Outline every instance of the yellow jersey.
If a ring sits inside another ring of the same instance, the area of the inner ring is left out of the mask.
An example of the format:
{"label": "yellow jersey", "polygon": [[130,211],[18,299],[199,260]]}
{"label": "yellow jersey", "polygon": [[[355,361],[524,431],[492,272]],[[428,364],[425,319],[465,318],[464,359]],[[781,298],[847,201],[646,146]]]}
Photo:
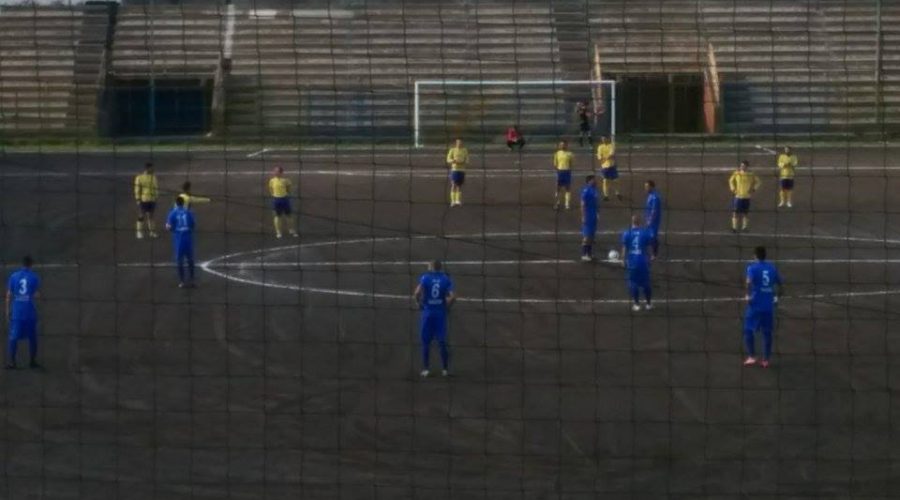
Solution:
{"label": "yellow jersey", "polygon": [[572,163],[573,159],[573,152],[566,150],[557,150],[554,156],[554,165],[558,171],[566,171],[571,170]]}
{"label": "yellow jersey", "polygon": [[615,146],[612,142],[608,144],[600,144],[597,149],[597,158],[601,163],[601,168],[611,168],[614,164]]}
{"label": "yellow jersey", "polygon": [[729,187],[736,198],[745,199],[749,199],[754,191],[759,188],[761,181],[753,172],[735,170],[729,180]]}
{"label": "yellow jersey", "polygon": [[186,193],[182,193],[178,195],[184,200],[184,206],[187,210],[193,204],[209,203],[212,200],[209,198],[195,195],[191,195]]}
{"label": "yellow jersey", "polygon": [[156,202],[158,195],[158,184],[155,175],[142,173],[134,177],[134,197],[137,202]]}
{"label": "yellow jersey", "polygon": [[795,169],[798,163],[798,159],[796,155],[782,154],[778,156],[777,163],[778,168],[781,179],[793,179],[795,176]]}
{"label": "yellow jersey", "polygon": [[446,161],[450,166],[452,171],[460,171],[465,170],[465,166],[468,161],[468,152],[466,148],[462,147],[463,148],[451,147],[447,154]]}
{"label": "yellow jersey", "polygon": [[275,198],[284,198],[289,196],[292,185],[289,179],[282,177],[274,177],[269,180],[268,186],[271,196]]}

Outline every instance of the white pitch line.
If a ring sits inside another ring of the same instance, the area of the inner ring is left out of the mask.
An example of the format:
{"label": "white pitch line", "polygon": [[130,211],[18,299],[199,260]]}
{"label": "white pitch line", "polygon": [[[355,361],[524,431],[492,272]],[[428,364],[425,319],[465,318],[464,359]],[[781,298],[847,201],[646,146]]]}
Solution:
{"label": "white pitch line", "polygon": [[261,150],[247,154],[245,158],[254,158],[258,156],[266,153],[270,151],[269,147],[261,149]]}
{"label": "white pitch line", "polygon": [[[272,261],[267,262],[253,261],[230,262],[215,264],[215,268],[223,268],[244,270],[267,269],[358,267],[376,267],[381,266],[390,267],[423,266],[427,265],[429,261],[408,261],[397,260],[393,261]],[[546,259],[524,260],[518,259],[496,260],[457,260],[441,261],[447,266],[500,266],[583,265],[585,264],[576,258],[570,259]],[[900,264],[900,259],[775,259],[776,264],[805,264],[822,265],[845,264]],[[749,263],[749,259],[704,259],[662,259],[657,261],[656,265],[668,263],[679,264],[742,264]],[[621,265],[622,261],[597,260],[596,263],[604,263]],[[139,267],[145,265],[141,263],[135,263],[126,265],[132,267]]]}
{"label": "white pitch line", "polygon": [[774,150],[763,146],[759,144],[758,143],[755,147],[760,150],[771,155],[771,154],[775,154],[778,153]]}
{"label": "white pitch line", "polygon": [[[252,270],[273,269],[360,267],[421,267],[427,265],[429,261],[396,261],[270,261],[266,262],[254,261],[244,261],[215,263],[214,268],[221,269]],[[491,266],[522,266],[563,265],[584,266],[585,264],[576,258],[570,259],[539,259],[529,260],[517,259],[495,260],[457,260],[441,261],[448,266],[472,267]],[[817,265],[854,264],[876,265],[881,264],[900,264],[900,259],[777,259],[773,261],[780,265],[807,264]],[[746,259],[704,259],[660,259],[655,265],[668,263],[677,264],[743,264],[750,261]],[[114,264],[116,268],[172,268],[176,266],[173,262],[127,262]],[[75,269],[81,267],[105,267],[109,264],[49,263],[34,266],[39,269]],[[621,265],[621,260],[615,261],[600,259],[594,262]]]}
{"label": "white pitch line", "polygon": [[[204,271],[227,281],[288,291],[345,297],[369,299],[410,301],[409,294],[400,294],[308,286],[296,284],[279,283],[239,276],[217,269],[221,262],[236,258],[314,247],[332,246],[361,243],[371,244],[390,241],[434,239],[438,236],[419,235],[410,237],[385,237],[359,238],[342,241],[338,240],[283,246],[272,249],[264,248],[228,254],[200,263],[200,268]],[[630,304],[630,299],[578,299],[499,297],[473,298],[463,297],[460,302],[482,304],[506,304],[531,305],[544,304],[590,306],[606,304]],[[804,294],[784,297],[788,299],[815,300],[829,298],[844,298],[893,295],[900,294],[900,289],[885,289],[865,292],[843,292]],[[768,235],[756,233],[748,233],[745,237],[752,236],[849,241],[883,244],[900,244],[900,240],[869,238],[808,235]],[[703,297],[660,299],[657,303],[663,304],[723,302],[740,302],[745,299],[740,296],[728,297]],[[472,238],[540,236],[565,234],[545,231],[530,233],[505,232],[444,236],[444,238]],[[671,232],[667,233],[691,236],[724,236],[732,233]],[[601,234],[617,233],[613,231],[605,231]]]}

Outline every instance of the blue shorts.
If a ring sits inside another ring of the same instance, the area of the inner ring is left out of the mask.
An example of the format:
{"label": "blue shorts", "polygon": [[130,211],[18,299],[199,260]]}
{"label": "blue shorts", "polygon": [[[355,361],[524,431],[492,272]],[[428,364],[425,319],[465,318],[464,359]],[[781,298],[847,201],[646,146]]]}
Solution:
{"label": "blue shorts", "polygon": [[788,179],[781,179],[780,184],[781,184],[781,188],[786,191],[792,190],[794,187],[794,180],[795,179],[792,178]]}
{"label": "blue shorts", "polygon": [[746,308],[744,322],[744,331],[755,332],[759,330],[770,334],[773,329],[774,319],[774,310],[770,310],[766,311],[762,310],[757,310],[751,307]]}
{"label": "blue shorts", "polygon": [[597,230],[597,220],[587,219],[582,225],[581,231],[584,238],[588,238],[593,239]]}
{"label": "blue shorts", "polygon": [[9,327],[9,339],[12,340],[28,339],[34,337],[36,334],[36,328],[37,320],[11,320]]}
{"label": "blue shorts", "polygon": [[557,187],[565,187],[567,188],[571,186],[572,173],[571,170],[557,170]]}
{"label": "blue shorts", "polygon": [[613,180],[618,179],[619,175],[618,172],[617,167],[618,166],[614,165],[609,167],[601,169],[601,174],[604,179]]}
{"label": "blue shorts", "polygon": [[447,327],[446,314],[423,311],[420,317],[420,333],[421,339],[424,344],[428,344],[435,340],[442,342],[446,341]]}
{"label": "blue shorts", "polygon": [[456,171],[451,171],[449,178],[452,184],[456,186],[463,186],[465,179],[465,172],[458,170]]}
{"label": "blue shorts", "polygon": [[733,212],[741,214],[745,214],[749,213],[751,199],[747,198],[734,198],[733,203]]}
{"label": "blue shorts", "polygon": [[139,209],[142,214],[153,214],[155,210],[156,206],[156,202],[153,201],[149,202],[139,202]]}
{"label": "blue shorts", "polygon": [[272,207],[274,212],[276,216],[291,215],[292,212],[290,200],[288,197],[284,197],[280,198],[274,198],[272,203]]}
{"label": "blue shorts", "polygon": [[175,244],[175,257],[176,261],[183,259],[193,259],[193,246],[192,242],[179,242]]}
{"label": "blue shorts", "polygon": [[627,275],[628,281],[631,286],[645,287],[649,287],[650,281],[650,274],[649,269],[646,265],[630,267],[627,270]]}

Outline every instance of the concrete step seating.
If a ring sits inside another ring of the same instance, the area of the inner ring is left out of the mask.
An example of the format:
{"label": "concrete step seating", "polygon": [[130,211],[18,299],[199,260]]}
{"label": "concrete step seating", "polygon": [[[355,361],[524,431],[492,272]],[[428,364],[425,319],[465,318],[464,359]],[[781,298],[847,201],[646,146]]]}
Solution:
{"label": "concrete step seating", "polygon": [[[458,3],[408,2],[403,6],[378,4],[366,9],[320,11],[312,10],[239,12],[235,32],[232,77],[242,83],[228,86],[230,108],[228,119],[231,130],[316,127],[357,128],[361,123],[407,130],[411,123],[412,82],[423,79],[505,80],[552,78],[559,60],[549,8],[535,5],[489,5],[467,8]],[[422,113],[437,117],[454,116],[460,111],[508,124],[510,111],[527,106],[535,120],[547,120],[546,114],[558,105],[558,93],[551,89],[522,91],[518,99],[508,91],[484,87],[482,93],[473,88],[463,97],[450,95],[422,96]],[[335,117],[350,112],[357,116],[345,127],[335,124]],[[382,91],[390,97],[378,97]],[[371,100],[362,96],[373,93]]]}
{"label": "concrete step seating", "polygon": [[60,130],[65,129],[69,99],[74,89],[73,71],[74,63],[74,49],[79,38],[82,24],[82,11],[80,7],[4,6],[0,12],[0,130],[19,133]]}
{"label": "concrete step seating", "polygon": [[[707,65],[706,43],[711,42],[714,48],[721,82],[742,81],[754,88],[744,104],[753,111],[748,126],[769,125],[776,119],[779,123],[834,123],[841,128],[857,117],[866,124],[874,114],[875,98],[875,11],[872,3],[837,0],[742,2],[727,0],[677,0],[662,2],[654,0],[590,1],[593,41],[600,43],[603,71],[615,74],[697,72]],[[760,100],[772,104],[768,106],[758,105]]]}
{"label": "concrete step seating", "polygon": [[225,28],[225,10],[213,8],[158,6],[153,8],[142,6],[127,6],[120,9],[115,35],[112,68],[114,75],[119,78],[147,78],[151,73],[155,76],[194,78],[209,78],[215,73],[222,47],[222,34]]}

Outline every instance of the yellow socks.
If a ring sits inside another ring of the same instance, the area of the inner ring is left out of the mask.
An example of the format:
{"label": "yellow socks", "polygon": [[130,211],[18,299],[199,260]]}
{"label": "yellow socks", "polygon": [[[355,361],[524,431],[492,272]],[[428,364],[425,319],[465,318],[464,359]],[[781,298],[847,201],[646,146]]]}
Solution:
{"label": "yellow socks", "polygon": [[274,216],[273,219],[273,224],[277,238],[281,236],[280,217],[278,216]]}
{"label": "yellow socks", "polygon": [[143,226],[143,222],[141,221],[137,221],[135,225],[136,232],[137,238],[141,238],[143,234],[142,232]]}
{"label": "yellow socks", "polygon": [[748,227],[749,218],[745,216],[743,219],[742,224],[742,230],[746,230]]}
{"label": "yellow socks", "polygon": [[732,229],[736,231],[738,228],[738,218],[737,216],[733,216],[732,219]]}
{"label": "yellow socks", "polygon": [[609,182],[607,179],[603,179],[602,182],[602,194],[604,198],[607,198],[609,193]]}
{"label": "yellow socks", "polygon": [[565,195],[565,207],[568,208],[570,207],[571,192],[566,192]]}

